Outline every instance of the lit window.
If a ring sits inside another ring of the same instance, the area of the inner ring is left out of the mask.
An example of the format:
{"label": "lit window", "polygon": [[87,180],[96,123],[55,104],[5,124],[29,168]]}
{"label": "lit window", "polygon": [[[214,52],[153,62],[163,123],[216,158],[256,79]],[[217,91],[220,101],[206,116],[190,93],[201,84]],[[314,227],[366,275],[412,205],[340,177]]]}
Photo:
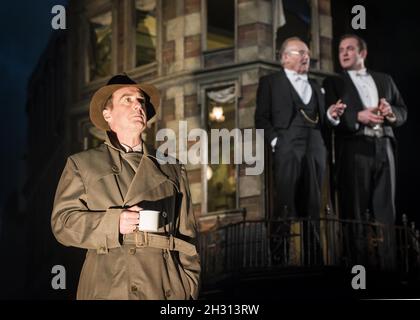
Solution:
{"label": "lit window", "polygon": [[89,80],[93,80],[107,76],[111,74],[111,64],[112,42],[112,15],[110,11],[89,19],[89,56]]}
{"label": "lit window", "polygon": [[152,62],[156,60],[156,0],[135,0],[136,16],[136,66],[144,65]]}
{"label": "lit window", "polygon": [[[230,137],[229,164],[222,163],[223,150],[222,149],[222,137],[217,144],[209,140],[209,156],[213,154],[215,148],[219,149],[219,159],[218,164],[212,164],[209,157],[209,161],[206,174],[207,178],[207,190],[208,198],[207,211],[210,212],[234,209],[236,208],[236,166],[234,162],[234,139]],[[235,128],[236,110],[235,87],[231,86],[207,91],[207,107],[208,135],[211,140],[211,129],[226,129],[230,132]]]}

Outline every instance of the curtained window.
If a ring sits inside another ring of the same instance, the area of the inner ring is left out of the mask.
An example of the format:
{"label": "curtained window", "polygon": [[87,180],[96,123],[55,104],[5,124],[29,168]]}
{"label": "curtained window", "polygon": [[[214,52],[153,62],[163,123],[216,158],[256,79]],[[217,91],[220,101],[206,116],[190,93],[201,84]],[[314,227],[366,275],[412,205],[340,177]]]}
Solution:
{"label": "curtained window", "polygon": [[[209,144],[209,163],[207,167],[207,212],[236,209],[236,166],[234,163],[234,139],[230,137],[229,163],[223,163],[222,142],[222,138],[215,142],[211,137],[211,129],[226,129],[230,131],[236,127],[236,98],[235,86],[213,89],[206,92],[206,97]],[[210,157],[213,153],[215,148],[219,148],[219,159],[218,164],[211,164]]]}

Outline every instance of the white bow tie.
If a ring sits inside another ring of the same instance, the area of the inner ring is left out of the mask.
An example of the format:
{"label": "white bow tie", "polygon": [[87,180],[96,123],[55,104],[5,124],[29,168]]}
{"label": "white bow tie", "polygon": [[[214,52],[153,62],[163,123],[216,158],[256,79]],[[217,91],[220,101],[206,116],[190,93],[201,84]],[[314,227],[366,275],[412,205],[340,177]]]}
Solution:
{"label": "white bow tie", "polygon": [[308,81],[308,77],[307,74],[296,74],[295,76],[295,80],[297,81],[302,80]]}
{"label": "white bow tie", "polygon": [[366,70],[358,70],[360,71],[356,71],[355,74],[357,76],[367,76],[368,74]]}

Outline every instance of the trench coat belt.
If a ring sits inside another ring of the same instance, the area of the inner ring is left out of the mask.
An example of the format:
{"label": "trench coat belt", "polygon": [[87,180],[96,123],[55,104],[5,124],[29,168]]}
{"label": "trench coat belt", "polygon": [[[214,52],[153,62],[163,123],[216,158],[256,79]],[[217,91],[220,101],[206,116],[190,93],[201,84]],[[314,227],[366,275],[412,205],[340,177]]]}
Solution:
{"label": "trench coat belt", "polygon": [[150,233],[136,230],[134,239],[128,238],[124,239],[124,244],[135,244],[136,247],[150,247],[162,249],[168,249],[171,251],[178,251],[187,255],[192,256],[197,255],[197,251],[195,245],[186,241],[170,235],[169,236]]}

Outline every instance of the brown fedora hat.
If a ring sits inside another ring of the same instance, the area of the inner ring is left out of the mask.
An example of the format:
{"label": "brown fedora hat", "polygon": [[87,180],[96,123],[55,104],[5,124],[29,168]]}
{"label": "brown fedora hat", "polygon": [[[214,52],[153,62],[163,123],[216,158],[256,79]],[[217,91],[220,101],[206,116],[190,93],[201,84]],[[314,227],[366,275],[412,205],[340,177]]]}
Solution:
{"label": "brown fedora hat", "polygon": [[103,110],[107,101],[116,90],[125,87],[131,87],[131,86],[139,88],[145,96],[146,100],[146,112],[147,120],[149,120],[155,115],[160,103],[160,96],[156,87],[149,84],[138,84],[126,75],[114,75],[108,82],[107,84],[96,91],[91,99],[89,113],[91,122],[98,128],[106,131],[111,129],[103,116]]}

